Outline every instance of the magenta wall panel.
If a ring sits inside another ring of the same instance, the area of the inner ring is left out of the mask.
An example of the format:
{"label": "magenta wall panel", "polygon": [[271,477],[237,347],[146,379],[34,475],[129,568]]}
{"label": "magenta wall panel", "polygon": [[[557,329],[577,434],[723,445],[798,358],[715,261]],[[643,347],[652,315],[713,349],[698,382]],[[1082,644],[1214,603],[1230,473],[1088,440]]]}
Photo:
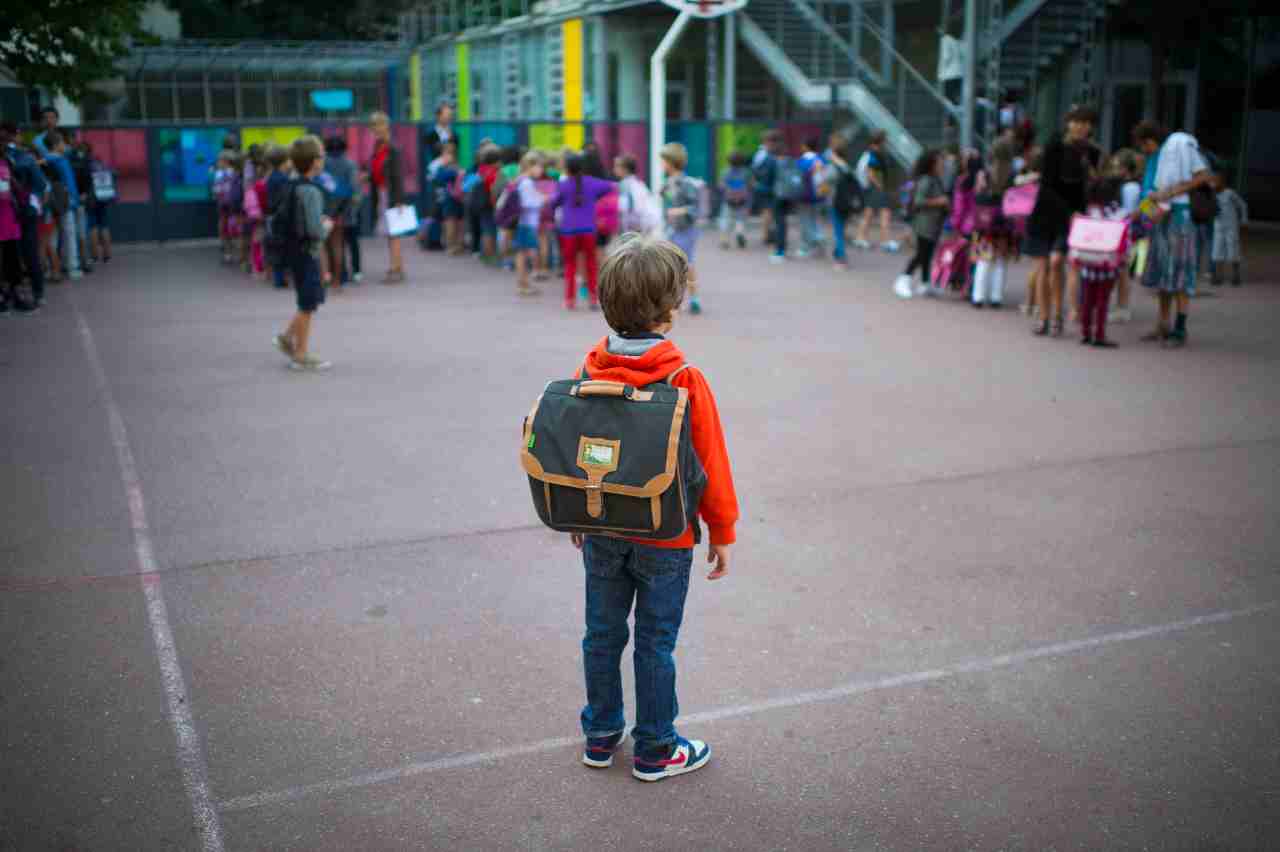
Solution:
{"label": "magenta wall panel", "polygon": [[86,129],[80,132],[84,139],[92,145],[95,156],[116,172],[118,201],[122,203],[147,203],[151,201],[151,193],[146,136],[146,131],[139,129]]}

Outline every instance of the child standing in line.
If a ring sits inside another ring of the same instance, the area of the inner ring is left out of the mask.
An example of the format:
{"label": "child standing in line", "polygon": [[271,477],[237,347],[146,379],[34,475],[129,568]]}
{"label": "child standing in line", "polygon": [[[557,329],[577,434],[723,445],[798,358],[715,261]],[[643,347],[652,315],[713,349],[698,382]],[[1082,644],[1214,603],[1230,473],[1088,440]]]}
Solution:
{"label": "child standing in line", "polygon": [[[264,208],[264,250],[265,248],[265,223],[266,217],[274,214],[286,200],[289,191],[290,181],[289,173],[290,169],[289,152],[281,145],[274,145],[267,150],[266,161],[271,172],[265,177],[266,204]],[[273,284],[276,289],[286,289],[286,272],[288,265],[287,257],[274,251],[264,251],[265,264],[270,267]]]}
{"label": "child standing in line", "polygon": [[580,255],[586,267],[588,298],[592,310],[599,308],[597,287],[596,220],[595,208],[597,200],[617,189],[612,182],[584,175],[584,161],[581,155],[573,154],[566,157],[565,166],[566,177],[559,181],[556,192],[549,204],[550,209],[560,211],[559,234],[565,281],[565,308],[573,311],[576,303],[576,278]]}
{"label": "child standing in line", "polygon": [[[252,173],[254,180],[245,182],[243,207],[245,220],[244,228],[248,238],[251,269],[253,277],[258,280],[265,280],[265,262],[262,243],[262,237],[265,207],[263,203],[265,192],[265,163],[261,146],[255,145],[250,148],[249,158],[252,164],[246,164],[245,169],[246,176]],[[260,194],[257,187],[261,181],[264,191]]]}
{"label": "child standing in line", "polygon": [[[628,638],[627,619],[635,609],[634,651],[636,715],[632,775],[641,781],[654,782],[698,770],[709,762],[711,751],[705,742],[683,738],[674,727],[678,711],[674,652],[684,614],[695,545],[693,528],[676,540],[642,542],[596,535],[572,535],[571,540],[582,552],[585,571],[586,598],[583,664],[587,703],[579,716],[586,741],[582,761],[588,768],[609,768],[625,734],[625,713],[620,664]],[[640,385],[665,380],[687,390],[691,443],[708,479],[697,511],[709,531],[708,581],[727,577],[739,512],[724,435],[713,394],[700,370],[688,365],[681,350],[665,336],[670,334],[691,273],[685,255],[669,242],[645,235],[626,236],[606,259],[601,276],[601,301],[611,333],[586,356],[584,369],[589,379]]]}
{"label": "child standing in line", "polygon": [[454,196],[452,191],[459,174],[456,142],[448,142],[443,147],[440,154],[429,166],[428,176],[433,189],[437,213],[442,222],[443,244],[449,256],[457,256],[465,253],[462,230],[463,214],[462,204]]}
{"label": "child standing in line", "polygon": [[47,159],[42,168],[42,172],[49,186],[48,197],[41,212],[38,226],[39,256],[42,263],[48,268],[47,282],[53,284],[61,282],[64,278],[64,272],[57,248],[57,235],[61,216],[68,203],[66,195],[67,191],[58,171]]}
{"label": "child standing in line", "polygon": [[[1073,257],[1072,264],[1078,271],[1082,287],[1081,344],[1104,348],[1114,348],[1118,345],[1106,337],[1106,325],[1111,291],[1121,271],[1128,263],[1128,234],[1116,257],[1104,262],[1084,263]],[[1092,181],[1087,190],[1085,215],[1093,219],[1128,220],[1120,201],[1121,180],[1113,178],[1100,178]]]}
{"label": "child standing in line", "polygon": [[819,216],[824,203],[818,192],[818,188],[825,170],[825,164],[819,152],[820,140],[815,136],[806,139],[802,144],[802,153],[798,161],[799,167],[804,180],[804,188],[803,195],[797,203],[801,228],[801,247],[797,253],[799,257],[807,257],[811,254],[820,253],[822,249]]}
{"label": "child standing in line", "polygon": [[1223,283],[1225,263],[1231,263],[1233,269],[1232,286],[1242,286],[1240,229],[1242,225],[1248,223],[1248,208],[1242,197],[1229,187],[1224,174],[1220,173],[1215,176],[1218,210],[1213,225],[1212,259],[1214,263],[1213,286],[1219,286]]}
{"label": "child standing in line", "polygon": [[62,185],[66,188],[67,202],[66,208],[58,215],[58,229],[62,250],[63,268],[67,277],[74,280],[82,277],[81,260],[79,253],[80,240],[77,222],[81,205],[80,198],[71,162],[67,156],[67,142],[59,131],[50,131],[45,138],[45,145],[49,152],[46,159],[55,169]]}
{"label": "child standing in line", "polygon": [[730,233],[734,233],[739,249],[745,249],[747,244],[745,235],[746,221],[752,196],[752,176],[748,166],[748,157],[744,152],[734,151],[729,155],[728,167],[721,177],[720,186],[723,202],[720,226],[721,234],[721,248],[730,247]]}
{"label": "child standing in line", "polygon": [[698,186],[685,173],[688,157],[687,150],[681,143],[668,143],[660,149],[660,157],[666,178],[661,193],[667,230],[667,239],[674,243],[685,253],[690,270],[688,285],[690,312],[695,315],[700,314],[702,310],[698,296],[694,268],[697,241],[700,234],[697,224],[697,215],[700,202],[700,192]]}
{"label": "child standing in line", "polygon": [[[1112,179],[1120,184],[1120,208],[1126,217],[1135,221],[1139,218],[1139,213],[1142,191],[1140,179],[1143,167],[1141,155],[1131,149],[1122,149],[1113,155],[1107,173]],[[1117,323],[1127,323],[1133,318],[1130,306],[1130,281],[1129,262],[1120,271],[1116,281],[1116,308],[1108,314],[1110,321]]]}
{"label": "child standing in line", "polygon": [[526,152],[520,161],[520,173],[515,179],[514,191],[519,193],[521,209],[519,220],[514,234],[515,268],[517,276],[517,294],[521,296],[536,296],[541,292],[529,283],[531,269],[536,265],[539,246],[538,230],[543,208],[547,200],[537,187],[543,173],[542,159],[536,152]]}
{"label": "child standing in line", "polygon": [[212,191],[218,209],[219,219],[219,230],[224,264],[233,263],[232,245],[232,212],[230,204],[231,192],[231,184],[234,174],[232,163],[233,152],[225,149],[219,153],[213,175]]}
{"label": "child standing in line", "polygon": [[288,260],[293,273],[297,310],[286,331],[275,338],[275,346],[290,358],[290,369],[310,372],[328,370],[333,364],[310,354],[309,346],[313,314],[326,299],[321,276],[321,260],[324,243],[332,227],[332,221],[324,215],[325,193],[314,181],[323,172],[325,157],[322,142],[314,134],[297,139],[290,148],[290,157],[299,177],[289,188],[283,203],[287,205],[288,237],[286,241]]}
{"label": "child standing in line", "polygon": [[943,188],[942,179],[943,162],[940,151],[934,149],[924,152],[917,161],[913,170],[914,187],[911,222],[916,241],[915,253],[902,274],[898,278],[894,285],[895,293],[901,298],[912,298],[912,274],[918,269],[921,276],[921,283],[915,292],[922,295],[928,291],[933,254],[939,240],[951,201]]}

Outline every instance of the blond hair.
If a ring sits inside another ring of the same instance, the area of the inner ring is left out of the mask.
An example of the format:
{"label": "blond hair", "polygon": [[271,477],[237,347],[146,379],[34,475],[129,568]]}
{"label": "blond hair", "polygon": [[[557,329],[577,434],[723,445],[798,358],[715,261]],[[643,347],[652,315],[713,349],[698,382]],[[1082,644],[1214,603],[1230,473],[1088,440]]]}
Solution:
{"label": "blond hair", "polygon": [[305,175],[313,166],[317,160],[324,160],[324,150],[322,142],[317,136],[309,134],[295,140],[290,147],[289,156],[295,168],[300,174]]}
{"label": "blond hair", "polygon": [[604,315],[610,327],[620,334],[649,332],[667,322],[683,300],[689,277],[689,265],[685,253],[673,243],[650,235],[629,234],[622,237],[610,252],[600,270],[599,296]]}
{"label": "blond hair", "polygon": [[384,111],[375,111],[370,114],[369,123],[372,124],[389,124],[390,122],[389,116]]}
{"label": "blond hair", "polygon": [[520,161],[520,167],[522,171],[529,171],[543,163],[543,157],[536,151],[530,150],[524,154]]}
{"label": "blond hair", "polygon": [[676,142],[672,142],[666,144],[661,147],[659,152],[660,158],[664,160],[678,170],[682,171],[686,168],[688,161],[688,154],[687,150],[683,144]]}

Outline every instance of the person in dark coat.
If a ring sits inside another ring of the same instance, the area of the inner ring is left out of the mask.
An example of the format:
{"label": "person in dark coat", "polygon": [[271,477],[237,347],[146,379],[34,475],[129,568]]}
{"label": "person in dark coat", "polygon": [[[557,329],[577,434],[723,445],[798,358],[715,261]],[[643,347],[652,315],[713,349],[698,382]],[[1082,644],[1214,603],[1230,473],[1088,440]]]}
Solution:
{"label": "person in dark coat", "polygon": [[1048,335],[1051,329],[1054,336],[1060,336],[1064,330],[1063,305],[1065,262],[1070,222],[1073,215],[1084,211],[1087,185],[1099,166],[1100,153],[1089,141],[1096,123],[1096,113],[1092,108],[1077,106],[1066,115],[1066,130],[1045,145],[1039,192],[1035,207],[1028,219],[1025,253],[1035,260],[1039,294],[1037,300],[1042,312],[1034,333],[1041,336]]}

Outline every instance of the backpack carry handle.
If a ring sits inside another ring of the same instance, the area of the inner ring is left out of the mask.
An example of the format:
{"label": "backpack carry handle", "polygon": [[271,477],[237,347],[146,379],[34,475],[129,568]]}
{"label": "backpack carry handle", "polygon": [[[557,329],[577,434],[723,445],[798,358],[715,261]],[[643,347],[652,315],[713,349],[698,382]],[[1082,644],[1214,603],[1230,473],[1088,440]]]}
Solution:
{"label": "backpack carry handle", "polygon": [[584,381],[577,385],[573,392],[577,396],[583,397],[602,396],[631,398],[635,390],[633,386],[615,382],[599,381]]}

